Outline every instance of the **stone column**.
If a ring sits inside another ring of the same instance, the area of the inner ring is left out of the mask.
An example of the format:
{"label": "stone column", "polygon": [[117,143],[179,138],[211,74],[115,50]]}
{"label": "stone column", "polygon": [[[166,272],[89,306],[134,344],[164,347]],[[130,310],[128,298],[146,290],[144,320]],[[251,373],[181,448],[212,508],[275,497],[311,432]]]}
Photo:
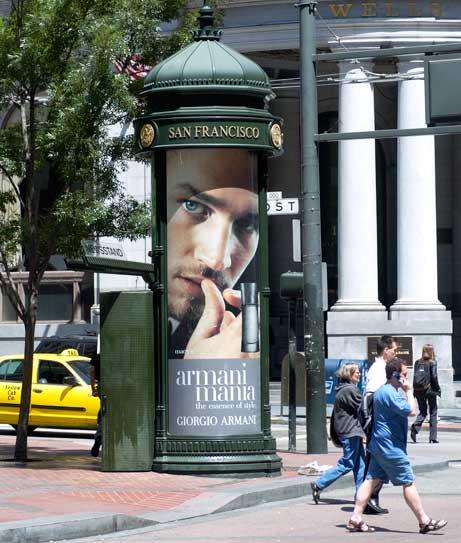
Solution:
{"label": "stone column", "polygon": [[[437,356],[439,381],[442,391],[441,407],[454,407],[452,355],[452,325],[451,314],[438,300],[436,196],[435,154],[434,136],[399,137],[397,151],[397,299],[390,309],[390,325],[394,335],[407,335],[413,337],[413,359],[420,358],[422,346],[426,343],[434,344]],[[399,64],[399,73],[408,77],[399,83],[398,102],[398,129],[426,127],[424,74],[422,62],[414,61]]]}
{"label": "stone column", "polygon": [[[338,300],[330,311],[372,311],[385,309],[378,299],[377,244],[377,221],[375,143],[373,139],[343,141],[339,142],[338,169]],[[374,131],[374,102],[373,89],[362,66],[355,64],[341,64],[343,79],[339,91],[339,132]]]}
{"label": "stone column", "polygon": [[[391,308],[392,311],[444,310],[446,308],[438,301],[437,268],[436,182],[435,169],[435,151],[434,136],[399,137],[397,153],[397,292],[398,298]],[[401,63],[399,71],[409,77],[399,83],[398,100],[398,129],[404,129],[425,127],[425,102],[424,69],[421,61]]]}

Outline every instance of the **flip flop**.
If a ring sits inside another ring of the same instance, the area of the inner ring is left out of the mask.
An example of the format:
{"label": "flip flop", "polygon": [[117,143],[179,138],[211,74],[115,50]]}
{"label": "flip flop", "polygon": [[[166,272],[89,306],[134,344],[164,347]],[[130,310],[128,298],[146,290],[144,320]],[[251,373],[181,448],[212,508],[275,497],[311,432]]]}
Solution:
{"label": "flip flop", "polygon": [[420,529],[418,533],[425,534],[429,532],[438,530],[442,528],[447,525],[447,521],[443,520],[436,520],[430,519],[428,523],[419,525]]}
{"label": "flip flop", "polygon": [[364,521],[357,522],[350,519],[346,527],[348,531],[353,532],[375,532],[375,528],[372,527],[364,523]]}

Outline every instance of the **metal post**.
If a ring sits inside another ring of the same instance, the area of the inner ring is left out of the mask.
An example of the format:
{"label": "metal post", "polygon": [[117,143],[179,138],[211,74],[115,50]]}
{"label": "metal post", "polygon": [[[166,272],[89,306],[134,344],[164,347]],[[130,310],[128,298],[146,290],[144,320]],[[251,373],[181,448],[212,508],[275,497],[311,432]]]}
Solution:
{"label": "metal post", "polygon": [[324,330],[322,300],[321,237],[319,170],[315,136],[317,132],[317,99],[314,57],[316,50],[315,27],[315,17],[318,1],[302,0],[298,4],[300,11],[300,68],[301,92],[301,177],[303,200],[302,246],[303,252],[304,304],[304,335],[306,374],[306,425],[307,453],[327,453],[325,382],[324,341]]}
{"label": "metal post", "polygon": [[288,299],[288,342],[289,364],[289,377],[288,381],[289,401],[288,447],[288,451],[296,451],[296,390],[297,386],[296,379],[296,354],[297,350],[296,341],[296,311],[297,303],[296,299]]}

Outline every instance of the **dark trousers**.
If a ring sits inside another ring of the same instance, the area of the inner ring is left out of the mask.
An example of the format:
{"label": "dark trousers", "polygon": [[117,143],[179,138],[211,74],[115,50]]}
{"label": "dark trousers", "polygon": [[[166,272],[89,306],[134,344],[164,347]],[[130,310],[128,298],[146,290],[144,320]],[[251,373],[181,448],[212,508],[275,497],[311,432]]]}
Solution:
{"label": "dark trousers", "polygon": [[102,440],[101,423],[101,411],[98,412],[97,421],[97,425],[96,430],[94,435],[95,443],[97,442],[100,446]]}
{"label": "dark trousers", "polygon": [[421,393],[416,393],[415,396],[418,404],[419,412],[413,426],[417,434],[420,430],[422,425],[428,414],[428,407],[429,409],[429,426],[430,424],[429,440],[437,440],[437,396],[428,392]]}

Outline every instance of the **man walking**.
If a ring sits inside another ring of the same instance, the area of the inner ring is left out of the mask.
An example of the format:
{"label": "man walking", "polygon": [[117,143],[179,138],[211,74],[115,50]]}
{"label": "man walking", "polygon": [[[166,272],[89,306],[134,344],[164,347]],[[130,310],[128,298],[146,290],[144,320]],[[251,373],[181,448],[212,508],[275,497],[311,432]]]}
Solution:
{"label": "man walking", "polygon": [[[397,344],[394,338],[388,335],[383,335],[377,343],[377,356],[367,374],[366,385],[365,389],[364,400],[369,406],[373,395],[380,387],[386,383],[386,366],[388,361],[394,358],[397,350]],[[379,514],[386,513],[389,511],[381,507],[379,503],[379,495],[382,485],[376,487],[367,505],[365,512],[369,514]],[[367,467],[370,461],[370,457],[368,451],[368,443],[367,445]]]}
{"label": "man walking", "polygon": [[[386,364],[386,384],[378,389],[374,395],[373,401],[374,407],[374,417],[372,434],[368,449],[371,457],[366,479],[358,490],[353,514],[349,520],[347,527],[348,531],[361,532],[371,532],[375,530],[363,522],[362,515],[372,493],[380,484],[391,482],[396,486],[402,486],[404,499],[418,520],[420,533],[424,534],[441,529],[448,523],[444,520],[432,520],[425,512],[415,484],[415,477],[406,451],[408,427],[408,416],[414,416],[416,411],[416,404],[410,384],[405,376],[405,365],[402,360],[395,358]],[[405,392],[405,398],[398,393],[400,388]]]}

